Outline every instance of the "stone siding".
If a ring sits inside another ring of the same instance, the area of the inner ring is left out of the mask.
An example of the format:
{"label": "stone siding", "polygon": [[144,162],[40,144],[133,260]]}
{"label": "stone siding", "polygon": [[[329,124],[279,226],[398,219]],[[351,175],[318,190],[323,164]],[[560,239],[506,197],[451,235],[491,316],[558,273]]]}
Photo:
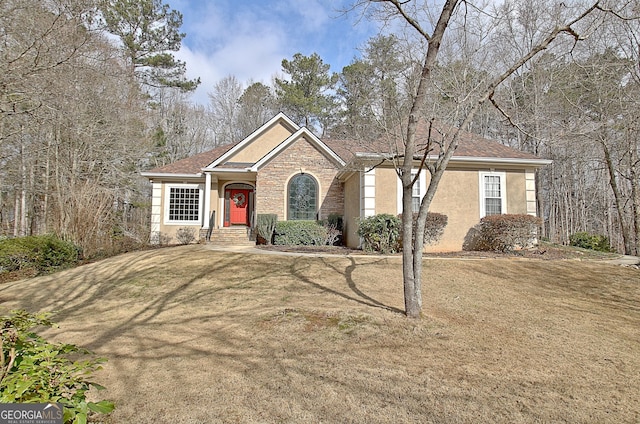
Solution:
{"label": "stone siding", "polygon": [[344,193],[342,184],[335,178],[339,168],[305,139],[301,138],[295,142],[273,159],[259,171],[256,180],[256,214],[278,214],[278,220],[287,220],[287,203],[286,199],[288,182],[294,176],[302,172],[309,174],[315,178],[319,186],[319,219],[326,219],[331,213],[344,214]]}

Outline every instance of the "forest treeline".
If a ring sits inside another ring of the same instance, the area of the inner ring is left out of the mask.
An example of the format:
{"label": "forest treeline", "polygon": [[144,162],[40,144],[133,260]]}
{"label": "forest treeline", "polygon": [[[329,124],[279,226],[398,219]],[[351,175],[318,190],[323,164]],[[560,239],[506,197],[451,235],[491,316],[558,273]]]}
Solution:
{"label": "forest treeline", "polygon": [[[231,74],[207,89],[210,101],[205,105],[194,103],[189,96],[201,81],[185,78],[185,64],[174,58],[184,36],[180,31],[182,15],[159,0],[2,0],[0,8],[0,237],[53,233],[81,245],[87,255],[149,242],[150,187],[138,173],[245,137],[280,110],[321,137],[371,139],[403,124],[414,98],[425,51],[423,42],[400,29],[373,37],[360,48],[361,55],[337,73],[319,55],[299,53],[282,61],[282,71],[269,82],[241,82]],[[502,84],[467,129],[554,162],[538,172],[538,214],[544,221],[542,236],[554,242],[567,243],[572,234],[583,231],[606,235],[618,251],[636,255],[640,249],[640,184],[639,135],[640,69],[638,20],[600,18],[585,41],[566,37],[534,57]],[[453,125],[461,125],[471,94],[485,89],[494,76],[501,73],[509,58],[537,43],[544,31],[560,18],[568,2],[523,0],[496,5],[460,22],[455,21],[444,42],[434,74],[428,114]],[[636,1],[627,3],[630,12],[639,11]]]}

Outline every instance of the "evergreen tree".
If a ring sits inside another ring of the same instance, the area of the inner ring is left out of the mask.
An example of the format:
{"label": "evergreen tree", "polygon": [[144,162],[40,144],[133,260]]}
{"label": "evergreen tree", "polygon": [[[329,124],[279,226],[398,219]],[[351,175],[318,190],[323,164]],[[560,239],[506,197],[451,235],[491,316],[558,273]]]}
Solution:
{"label": "evergreen tree", "polygon": [[338,75],[329,73],[330,65],[324,63],[318,54],[314,53],[310,56],[305,56],[300,53],[296,53],[291,61],[284,59],[282,63],[282,70],[289,75],[289,79],[275,78],[277,99],[283,110],[291,115],[293,119],[308,127],[318,124],[324,133],[329,125],[329,119],[335,103],[334,97],[329,93],[337,81]]}
{"label": "evergreen tree", "polygon": [[161,0],[103,0],[101,4],[101,10],[106,28],[110,32],[120,38],[124,48],[128,64],[142,85],[152,88],[174,87],[186,92],[195,90],[200,83],[200,79],[188,80],[185,75],[186,70],[185,63],[176,59],[172,53],[179,50],[185,34],[178,31],[182,24],[182,14],[178,11],[170,9],[169,5],[162,4]]}

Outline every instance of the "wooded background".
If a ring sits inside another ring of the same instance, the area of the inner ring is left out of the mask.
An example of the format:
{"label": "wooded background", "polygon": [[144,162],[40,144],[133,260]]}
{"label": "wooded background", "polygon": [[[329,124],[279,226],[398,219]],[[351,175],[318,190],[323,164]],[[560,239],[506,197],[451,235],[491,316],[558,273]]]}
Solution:
{"label": "wooded background", "polygon": [[[243,138],[281,110],[322,137],[371,139],[384,134],[401,122],[412,102],[424,58],[425,42],[400,25],[367,41],[354,61],[336,74],[317,54],[282,59],[282,72],[269,84],[259,82],[244,84],[231,74],[209,88],[209,104],[194,104],[189,97],[200,81],[185,79],[185,64],[173,58],[185,34],[180,34],[181,14],[158,0],[2,0],[0,8],[0,237],[54,233],[80,244],[88,256],[149,242],[150,186],[138,173]],[[570,235],[583,230],[608,236],[615,250],[630,254],[640,253],[640,164],[639,155],[640,51],[637,1],[615,2],[616,8],[584,22],[579,42],[567,35],[529,61],[497,89],[492,99],[474,118],[470,130],[554,162],[538,172],[538,215],[545,220],[541,235],[553,242],[567,243]],[[461,1],[441,49],[428,114],[459,126],[472,93],[486,89],[486,84],[564,18],[592,1],[524,0],[485,4]],[[366,17],[384,21],[383,8],[356,12],[378,14]]]}

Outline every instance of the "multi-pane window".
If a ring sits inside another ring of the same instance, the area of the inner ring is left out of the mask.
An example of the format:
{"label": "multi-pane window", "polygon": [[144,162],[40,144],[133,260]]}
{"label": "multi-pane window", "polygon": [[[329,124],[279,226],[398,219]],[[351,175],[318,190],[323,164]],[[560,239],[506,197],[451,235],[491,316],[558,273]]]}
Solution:
{"label": "multi-pane window", "polygon": [[[417,178],[412,188],[412,210],[414,213],[418,213],[419,211],[421,199],[421,193],[420,178]],[[417,172],[412,171],[412,180],[417,174]]]}
{"label": "multi-pane window", "polygon": [[182,187],[169,187],[169,204],[168,217],[169,221],[178,221],[182,222],[189,221],[199,221],[200,199],[200,191],[198,188]]}
{"label": "multi-pane window", "polygon": [[290,180],[288,191],[288,220],[316,220],[318,189],[317,184],[314,178],[307,174],[298,174]]}
{"label": "multi-pane window", "polygon": [[480,179],[481,185],[480,189],[481,201],[481,217],[489,215],[493,215],[506,213],[506,199],[505,186],[506,180],[505,173],[501,172],[493,172],[491,173],[480,173]]}
{"label": "multi-pane window", "polygon": [[485,175],[485,215],[493,215],[502,213],[501,179],[499,176],[495,176]]}

